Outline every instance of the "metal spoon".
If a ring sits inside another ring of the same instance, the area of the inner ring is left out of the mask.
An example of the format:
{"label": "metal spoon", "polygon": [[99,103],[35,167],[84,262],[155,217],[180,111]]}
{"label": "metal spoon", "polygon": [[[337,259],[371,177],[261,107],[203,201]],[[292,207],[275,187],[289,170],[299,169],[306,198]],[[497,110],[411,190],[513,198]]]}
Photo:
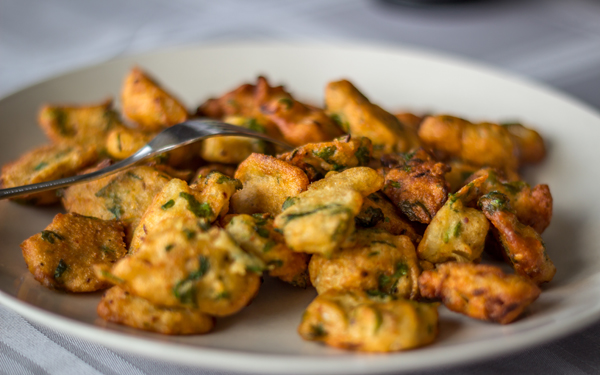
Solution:
{"label": "metal spoon", "polygon": [[147,144],[131,156],[108,167],[86,174],[73,176],[56,180],[27,185],[4,189],[0,189],[0,199],[4,199],[56,189],[97,179],[123,170],[151,157],[210,137],[223,136],[241,136],[262,139],[276,144],[288,150],[292,149],[292,146],[252,130],[210,119],[193,119],[175,125],[166,129],[161,132]]}

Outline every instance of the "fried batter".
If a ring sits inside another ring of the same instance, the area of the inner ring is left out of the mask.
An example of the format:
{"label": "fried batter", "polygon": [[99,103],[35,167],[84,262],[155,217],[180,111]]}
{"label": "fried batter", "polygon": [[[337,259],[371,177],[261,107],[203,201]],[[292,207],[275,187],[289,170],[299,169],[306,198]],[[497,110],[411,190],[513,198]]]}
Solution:
{"label": "fried batter", "polygon": [[485,123],[474,124],[460,118],[444,115],[429,116],[424,119],[419,129],[419,137],[426,146],[432,148],[444,158],[458,158],[465,162],[479,166],[489,166],[503,169],[516,170],[518,166],[517,147],[507,129],[497,124]]}
{"label": "fried batter", "polygon": [[437,162],[421,148],[412,153],[405,154],[399,164],[391,169],[384,168],[382,171],[385,177],[384,193],[410,220],[428,224],[446,201],[449,190],[449,185],[443,176],[451,169],[445,164]]}
{"label": "fried batter", "polygon": [[201,312],[216,316],[230,315],[240,310],[254,298],[260,285],[260,276],[265,264],[257,258],[241,250],[224,230],[214,227],[204,233],[203,224],[194,219],[184,218],[166,219],[156,230],[148,235],[137,253],[124,258],[113,267],[112,274],[123,281],[120,286],[134,295],[145,299],[154,304],[167,307],[196,308]]}
{"label": "fried batter", "polygon": [[417,245],[420,241],[421,237],[415,230],[408,219],[402,216],[397,213],[393,204],[380,192],[376,192],[365,197],[361,210],[355,218],[356,227],[369,228],[374,228],[383,229],[394,235],[405,235],[410,238],[413,244]]}
{"label": "fried batter", "polygon": [[46,105],[41,109],[38,115],[38,121],[42,129],[51,140],[56,143],[67,143],[96,148],[97,152],[104,150],[106,137],[111,130],[124,128],[117,113],[112,108],[112,100],[108,100],[99,104],[91,105],[66,106]]}
{"label": "fried batter", "polygon": [[[7,188],[49,181],[74,175],[97,160],[97,153],[93,148],[83,147],[62,143],[37,147],[23,155],[18,159],[3,166],[2,173],[0,177],[2,188]],[[56,190],[28,195],[13,199],[19,202],[40,205],[46,205],[55,203],[59,201]]]}
{"label": "fried batter", "polygon": [[485,195],[479,199],[479,206],[495,228],[494,234],[501,243],[504,250],[505,259],[512,265],[517,273],[526,277],[538,284],[551,281],[557,269],[546,253],[545,246],[541,237],[534,229],[529,226],[522,224],[513,212],[508,199],[504,194],[495,191]]}
{"label": "fried batter", "polygon": [[306,340],[320,341],[330,346],[360,351],[375,352],[386,352],[410,349],[429,344],[434,340],[438,333],[438,315],[436,303],[423,303],[407,300],[390,300],[372,299],[364,291],[345,291],[331,290],[318,296],[308,307],[304,313],[298,330],[299,335]]}
{"label": "fried batter", "polygon": [[327,142],[307,144],[287,153],[278,156],[278,158],[302,169],[307,175],[311,182],[320,179],[330,171],[340,171],[349,168],[359,166],[367,166],[371,158],[372,150],[371,142],[368,138],[362,137],[353,137],[348,135]]}
{"label": "fried batter", "polygon": [[466,202],[471,199],[472,184],[469,184],[450,197],[437,213],[425,231],[423,238],[418,247],[418,255],[420,259],[435,263],[440,263],[452,260],[459,262],[471,262],[479,259],[484,249],[485,241],[489,227],[489,223],[484,214],[477,210],[466,206]]}
{"label": "fried batter", "polygon": [[214,163],[210,163],[212,164],[205,165],[199,168],[195,173],[195,175],[192,180],[192,184],[196,183],[201,180],[205,177],[211,172],[216,171],[221,173],[226,176],[233,178],[236,170],[236,166]]}
{"label": "fried batter", "polygon": [[537,299],[541,291],[536,285],[525,278],[517,275],[506,275],[497,267],[489,265],[480,265],[450,262],[437,265],[436,270],[424,271],[419,278],[420,291],[423,297],[440,299],[448,309],[468,316],[473,318],[507,324],[515,320],[524,310],[527,306]]}
{"label": "fried batter", "polygon": [[125,79],[121,93],[121,97],[123,112],[124,116],[137,124],[141,129],[149,131],[157,131],[184,121],[188,118],[187,110],[183,104],[171,94],[164,90],[161,86],[138,67],[134,67],[129,73]]}
{"label": "fried batter", "polygon": [[308,264],[309,258],[308,254],[294,252],[290,249],[286,245],[282,235],[273,230],[273,217],[269,214],[257,214],[251,215],[242,214],[240,215],[229,215],[223,220],[228,223],[224,228],[228,233],[239,245],[244,250],[260,258],[266,264],[270,276],[277,277],[284,281],[296,286],[304,288],[310,284],[308,273]]}
{"label": "fried batter", "polygon": [[96,180],[86,183],[71,186],[64,191],[62,201],[65,208],[68,212],[73,212],[88,216],[93,216],[106,220],[115,219],[120,220],[124,225],[128,245],[131,241],[133,233],[143,214],[154,198],[169,181],[172,177],[157,169],[147,166],[139,166]]}
{"label": "fried batter", "polygon": [[320,294],[332,289],[344,290],[351,289],[365,290],[369,295],[388,295],[399,298],[408,298],[415,299],[418,295],[417,279],[420,273],[415,247],[407,236],[395,236],[383,230],[377,229],[363,229],[355,232],[342,247],[328,259],[318,254],[312,256],[309,266],[309,272],[312,283]]}
{"label": "fried batter", "polygon": [[205,177],[197,180],[195,184],[190,185],[190,188],[200,191],[199,199],[201,203],[208,204],[211,210],[207,218],[209,222],[213,222],[219,217],[224,217],[229,211],[231,198],[233,197],[234,193],[242,188],[242,183],[238,180],[225,175],[217,171],[212,171]]}
{"label": "fried batter", "polygon": [[379,176],[375,170],[367,167],[354,167],[339,173],[331,171],[325,178],[310,185],[307,191],[289,199],[283,204],[283,212],[275,218],[275,227],[283,232],[287,245],[295,251],[321,254],[328,258],[338,246],[354,229],[354,218],[360,211],[364,197],[380,189],[383,184],[383,178]]}
{"label": "fried batter", "polygon": [[110,266],[126,254],[123,226],[115,220],[105,220],[73,214],[62,214],[58,213],[51,224],[40,233],[36,234],[23,242],[21,246],[24,258],[30,271],[36,280],[46,287],[73,292],[90,292],[106,288],[111,285],[95,276],[93,265]]}
{"label": "fried batter", "polygon": [[520,164],[538,163],[544,159],[546,155],[546,150],[543,138],[540,135],[537,131],[526,127],[519,123],[506,123],[508,124],[501,124],[507,129],[518,148],[519,160]]}
{"label": "fried batter", "polygon": [[327,85],[325,93],[325,100],[327,113],[334,118],[344,131],[356,136],[368,137],[372,141],[375,156],[379,157],[381,153],[406,152],[421,145],[414,129],[404,126],[397,118],[380,107],[370,102],[353,84],[346,80],[335,82],[331,82]]}
{"label": "fried batter", "polygon": [[285,162],[270,156],[258,154],[252,154],[243,162],[239,166],[234,177],[243,183],[243,188],[232,197],[231,202],[233,212],[249,214],[260,213],[269,213],[277,216],[282,210],[282,206],[288,197],[294,197],[306,189],[309,182],[305,173],[300,169]]}
{"label": "fried batter", "polygon": [[211,331],[215,323],[215,319],[194,309],[184,308],[167,308],[154,305],[142,298],[134,296],[117,285],[105,292],[97,308],[98,315],[103,319],[114,323],[126,325],[135,328],[158,333],[172,335],[180,335],[203,334]]}

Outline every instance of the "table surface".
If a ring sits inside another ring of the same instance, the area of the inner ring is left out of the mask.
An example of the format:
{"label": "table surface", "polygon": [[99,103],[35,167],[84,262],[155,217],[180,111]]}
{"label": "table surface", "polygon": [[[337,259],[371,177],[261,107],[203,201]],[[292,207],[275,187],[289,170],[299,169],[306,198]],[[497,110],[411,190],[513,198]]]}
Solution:
{"label": "table surface", "polygon": [[[563,91],[596,108],[600,108],[600,2],[589,0],[484,0],[432,6],[407,6],[398,1],[377,1],[315,0],[293,1],[259,0],[248,1],[146,0],[107,0],[92,2],[61,0],[0,0],[0,97],[40,80],[72,69],[122,56],[168,47],[206,42],[251,40],[256,41],[356,41],[364,43],[393,44],[435,49],[481,62],[531,78]],[[28,321],[9,309],[0,305],[0,374],[225,374],[213,370],[190,368],[119,352],[66,335]],[[502,358],[443,370],[445,374],[497,374],[516,373],[549,374],[600,374],[600,324],[596,324],[566,338]]]}

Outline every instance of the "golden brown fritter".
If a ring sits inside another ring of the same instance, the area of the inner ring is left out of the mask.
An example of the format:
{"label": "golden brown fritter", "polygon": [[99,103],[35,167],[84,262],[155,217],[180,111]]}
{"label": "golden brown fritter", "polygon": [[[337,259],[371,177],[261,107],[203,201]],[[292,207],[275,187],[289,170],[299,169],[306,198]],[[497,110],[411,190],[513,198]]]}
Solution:
{"label": "golden brown fritter", "polygon": [[[268,153],[272,148],[270,144],[263,140],[253,138],[238,136],[225,136],[223,137],[217,137],[209,138],[203,141],[200,154],[205,161],[213,163],[234,164],[238,164],[242,162],[252,153]],[[253,130],[259,133],[266,134],[266,127],[258,122],[254,119],[236,116],[225,117],[223,121],[230,124]]]}
{"label": "golden brown fritter", "polygon": [[484,168],[473,174],[469,180],[472,181],[483,178],[485,179],[480,188],[480,196],[496,190],[509,198],[511,206],[515,211],[518,218],[522,223],[531,227],[541,234],[549,226],[552,216],[553,199],[550,191],[548,185],[544,184],[537,185],[532,188],[525,181],[511,181],[505,178],[498,172],[489,168]]}
{"label": "golden brown fritter", "polygon": [[544,243],[540,235],[532,228],[520,222],[513,212],[508,199],[504,194],[495,191],[485,195],[479,199],[479,205],[484,213],[495,229],[494,234],[503,246],[505,258],[513,267],[518,274],[526,277],[537,284],[551,281],[554,276],[556,269],[546,252]]}
{"label": "golden brown fritter", "polygon": [[[7,188],[49,181],[74,175],[97,160],[97,153],[93,148],[76,146],[63,143],[38,147],[26,153],[18,159],[3,166],[2,173],[0,177],[2,188]],[[23,203],[42,205],[52,204],[59,201],[56,190],[23,196],[14,200]]]}
{"label": "golden brown fritter", "polygon": [[367,138],[358,136],[354,137],[347,135],[327,142],[307,144],[287,153],[278,156],[278,158],[302,169],[307,175],[311,182],[320,179],[330,171],[340,171],[349,168],[359,166],[367,166],[371,158],[372,150],[371,141]]}
{"label": "golden brown fritter", "polygon": [[213,222],[219,217],[224,217],[229,211],[231,198],[233,197],[234,193],[242,188],[242,184],[239,180],[232,178],[217,171],[211,171],[206,177],[196,180],[196,182],[189,187],[200,192],[199,198],[200,202],[208,204],[210,208],[208,217],[209,222]]}
{"label": "golden brown fritter", "polygon": [[410,220],[425,223],[430,223],[432,219],[445,202],[449,191],[449,185],[443,176],[450,170],[446,164],[437,162],[421,148],[412,153],[405,154],[398,164],[390,169],[383,168],[382,172],[385,177],[385,184],[382,191]]}
{"label": "golden brown fritter", "polygon": [[126,254],[123,226],[115,220],[105,220],[73,214],[62,214],[58,213],[51,224],[42,231],[26,240],[21,245],[23,255],[29,270],[37,281],[46,287],[73,292],[90,292],[106,288],[111,285],[95,276],[93,265],[110,266]]}
{"label": "golden brown fritter", "polygon": [[414,299],[418,297],[418,290],[417,279],[420,273],[415,247],[407,236],[395,236],[383,230],[377,229],[363,229],[356,232],[342,245],[341,249],[333,254],[329,259],[317,254],[313,255],[310,261],[309,268],[310,280],[320,294],[332,289],[342,290],[355,289],[363,290],[372,295],[388,295],[399,298],[409,298]]}
{"label": "golden brown fritter", "polygon": [[474,184],[469,184],[450,197],[437,213],[427,228],[417,249],[419,258],[434,263],[440,263],[452,260],[459,262],[471,262],[479,259],[484,249],[485,241],[489,227],[489,223],[483,213],[476,209],[467,207],[466,203],[471,199]]}
{"label": "golden brown fritter", "polygon": [[414,129],[404,126],[397,118],[380,107],[370,102],[353,84],[346,80],[335,82],[330,82],[326,88],[325,95],[326,111],[341,126],[344,131],[356,136],[368,137],[373,143],[374,154],[378,157],[383,153],[400,152],[406,152],[421,145]]}
{"label": "golden brown fritter", "polygon": [[277,216],[282,210],[282,206],[288,197],[296,196],[307,188],[309,182],[307,176],[302,170],[283,161],[270,156],[258,154],[252,154],[243,162],[239,166],[234,177],[243,183],[243,188],[232,197],[231,201],[232,211],[236,213],[252,214],[257,213],[269,213]]}
{"label": "golden brown fritter", "polygon": [[474,124],[460,118],[445,115],[427,116],[421,124],[418,133],[421,140],[426,146],[432,148],[444,158],[458,158],[465,162],[479,166],[489,166],[503,169],[516,170],[518,166],[517,147],[507,129],[499,125],[490,123],[482,123]]}
{"label": "golden brown fritter", "polygon": [[187,308],[167,308],[154,305],[142,298],[134,296],[117,285],[105,292],[97,308],[98,315],[103,319],[114,323],[126,325],[135,328],[158,333],[172,335],[180,335],[203,334],[211,331],[215,323],[215,318],[193,309]]}
{"label": "golden brown fritter", "polygon": [[112,274],[123,281],[119,285],[134,295],[145,299],[154,304],[167,307],[189,308],[193,307],[206,314],[218,316],[230,315],[240,310],[254,298],[260,285],[260,275],[265,267],[263,262],[239,248],[224,230],[214,227],[204,233],[203,224],[195,219],[182,218],[166,219],[156,230],[148,235],[137,253],[124,258],[113,267]]}
{"label": "golden brown fritter", "polygon": [[304,104],[292,98],[285,97],[272,100],[261,108],[263,115],[270,121],[277,125],[285,141],[293,146],[301,146],[309,143],[324,142],[329,141],[344,134],[344,133],[330,117],[321,109]]}
{"label": "golden brown fritter", "polygon": [[410,349],[429,344],[434,340],[438,333],[438,320],[437,303],[424,303],[401,299],[397,300],[372,299],[364,291],[347,291],[331,290],[316,297],[303,314],[301,323],[298,328],[298,332],[303,339],[322,342],[329,346],[360,351],[373,352],[389,352]]}
{"label": "golden brown fritter", "polygon": [[211,172],[216,171],[221,173],[229,177],[234,177],[236,169],[236,166],[215,163],[211,163],[203,166],[196,170],[195,175],[192,179],[191,185],[201,180],[205,177]]}
{"label": "golden brown fritter", "polygon": [[283,212],[275,218],[275,227],[283,232],[287,245],[295,251],[310,253],[317,253],[329,257],[338,246],[354,229],[354,218],[360,211],[363,201],[363,197],[373,193],[381,188],[383,184],[383,178],[373,169],[366,167],[354,167],[341,172],[331,172],[323,179],[312,183],[307,191],[289,199],[283,204]]}
{"label": "golden brown fritter", "polygon": [[392,234],[397,235],[405,235],[410,238],[413,244],[417,245],[420,241],[421,237],[412,226],[410,221],[403,215],[397,213],[393,204],[389,202],[382,192],[376,192],[365,197],[361,210],[355,218],[356,227],[367,228],[374,228],[383,229]]}
{"label": "golden brown fritter", "polygon": [[394,116],[406,127],[412,129],[414,129],[415,133],[417,132],[421,122],[422,122],[423,118],[423,117],[410,112],[401,112],[399,113],[395,113]]}
{"label": "golden brown fritter", "polygon": [[129,249],[130,254],[137,253],[146,237],[158,229],[165,219],[174,219],[180,217],[202,220],[205,224],[206,229],[210,228],[211,219],[217,218],[208,202],[203,201],[200,195],[200,191],[190,189],[185,181],[174,178],[168,182],[154,198],[144,213],[134,231]]}
{"label": "golden brown fritter", "polygon": [[546,155],[546,150],[543,138],[541,136],[537,131],[526,127],[519,123],[506,123],[508,124],[501,124],[507,129],[518,148],[519,160],[520,164],[538,163],[544,159]]}
{"label": "golden brown fritter", "polygon": [[62,202],[67,211],[100,218],[106,220],[115,219],[120,220],[124,225],[128,245],[130,243],[133,233],[143,214],[154,198],[169,181],[172,177],[157,169],[147,166],[139,166],[96,180],[86,183],[71,186],[64,191]]}
{"label": "golden brown fritter", "polygon": [[117,113],[112,108],[112,101],[108,100],[99,104],[89,105],[45,105],[40,111],[38,115],[38,123],[49,139],[56,143],[67,143],[96,148],[97,152],[104,150],[106,137],[111,130],[124,128]]}
{"label": "golden brown fritter", "polygon": [[224,218],[225,225],[224,228],[227,232],[238,244],[243,250],[256,256],[264,262],[268,270],[270,276],[276,277],[295,286],[304,288],[310,284],[308,273],[308,267],[309,255],[302,253],[294,252],[286,245],[282,235],[273,230],[273,217],[269,214],[257,214],[251,215],[242,214],[240,215],[229,215]]}
{"label": "golden brown fritter", "polygon": [[187,110],[183,104],[171,94],[165,90],[147,74],[137,67],[134,67],[125,78],[121,93],[121,97],[123,112],[124,116],[138,125],[140,129],[151,131],[157,131],[184,121],[188,118]]}
{"label": "golden brown fritter", "polygon": [[458,263],[450,262],[437,265],[436,270],[424,271],[419,278],[419,284],[421,295],[426,298],[439,299],[449,309],[473,318],[506,324],[515,320],[524,310],[527,306],[537,299],[541,291],[536,285],[525,278],[517,275],[506,275],[497,267],[489,265],[478,265],[467,263]]}
{"label": "golden brown fritter", "polygon": [[480,167],[455,159],[445,162],[450,167],[449,171],[445,173],[444,177],[450,187],[450,192],[453,193],[457,191],[464,186],[469,179],[474,173],[480,169]]}

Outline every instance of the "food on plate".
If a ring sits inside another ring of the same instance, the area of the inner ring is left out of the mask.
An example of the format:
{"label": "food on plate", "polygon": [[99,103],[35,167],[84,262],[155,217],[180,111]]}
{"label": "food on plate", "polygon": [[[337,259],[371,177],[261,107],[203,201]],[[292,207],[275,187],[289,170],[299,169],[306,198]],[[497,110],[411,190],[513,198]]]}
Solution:
{"label": "food on plate", "polygon": [[257,213],[269,213],[276,216],[282,211],[282,207],[286,201],[306,190],[309,183],[307,176],[302,170],[277,158],[266,155],[252,154],[238,166],[235,176],[243,185],[242,189],[234,194],[231,200],[232,211],[236,213],[252,214]]}
{"label": "food on plate", "polygon": [[371,158],[372,150],[372,146],[370,140],[364,137],[354,137],[348,135],[335,139],[331,142],[324,142],[307,144],[287,153],[280,155],[279,158],[303,170],[306,174],[311,182],[315,181],[324,177],[329,171],[339,171],[358,166],[367,166]]}
{"label": "food on plate", "polygon": [[155,305],[144,299],[131,294],[119,286],[114,286],[105,292],[97,308],[97,312],[100,317],[108,321],[148,331],[172,335],[181,335],[202,334],[211,331],[215,323],[214,317],[203,313],[193,308],[181,308],[163,307]]}
{"label": "food on plate", "polygon": [[473,318],[505,324],[512,322],[520,315],[527,306],[537,299],[541,292],[537,285],[526,278],[518,275],[505,275],[500,268],[489,265],[478,265],[470,263],[461,263],[449,262],[437,265],[435,270],[424,271],[418,279],[420,292],[423,297],[440,299],[445,306],[453,311],[461,313]]}
{"label": "food on plate", "polygon": [[382,229],[363,229],[357,231],[329,258],[316,254],[310,260],[309,271],[311,282],[319,294],[334,289],[340,290],[357,289],[366,291],[370,295],[389,295],[397,298],[414,299],[418,298],[418,288],[417,281],[420,271],[414,246],[408,237],[393,235]]}
{"label": "food on plate", "polygon": [[412,301],[411,300],[371,297],[366,292],[358,290],[331,290],[316,297],[307,308],[303,315],[298,331],[301,337],[307,340],[323,342],[331,346],[348,349],[372,352],[386,352],[410,349],[426,345],[433,342],[438,333],[438,317],[437,304]]}
{"label": "food on plate", "polygon": [[178,218],[165,220],[159,228],[146,237],[140,248],[136,253],[122,259],[111,268],[111,274],[120,281],[118,285],[133,294],[160,306],[183,308],[195,307],[201,312],[215,316],[231,315],[247,305],[257,293],[260,285],[260,275],[265,267],[263,262],[254,256],[243,251],[224,230],[215,227],[206,231],[204,223],[198,219]]}
{"label": "food on plate", "polygon": [[141,129],[148,131],[157,131],[184,121],[188,118],[188,113],[184,105],[171,94],[165,90],[146,73],[138,68],[133,68],[125,79],[121,94],[121,99],[124,116],[133,122]]}
{"label": "food on plate", "polygon": [[480,198],[478,203],[483,212],[494,228],[492,232],[501,244],[504,251],[505,258],[514,268],[517,273],[538,284],[551,281],[556,271],[554,264],[547,255],[544,242],[536,230],[520,222],[510,205],[510,201],[507,196],[497,191],[493,191]]}
{"label": "food on plate", "polygon": [[[157,333],[176,335],[204,334],[212,330],[218,318],[241,312],[256,297],[263,279],[273,278],[300,288],[314,287],[318,294],[302,316],[298,332],[303,338],[350,350],[384,352],[412,349],[433,342],[438,334],[438,303],[469,317],[504,324],[517,320],[542,292],[538,285],[551,281],[556,269],[545,250],[541,235],[551,222],[553,198],[547,185],[528,185],[520,175],[519,166],[541,162],[547,153],[540,133],[519,124],[478,123],[442,114],[390,113],[368,100],[349,80],[334,81],[326,86],[324,107],[300,102],[282,86],[273,86],[262,76],[253,84],[244,84],[219,97],[207,100],[195,111],[198,116],[213,118],[287,142],[296,148],[288,153],[262,140],[231,136],[211,138],[171,151],[125,171],[66,189],[27,196],[26,203],[51,204],[60,200],[67,214],[58,214],[47,228],[22,242],[23,255],[31,273],[45,287],[73,292],[86,292],[108,288],[97,308],[98,316],[107,321]],[[113,109],[111,100],[92,105],[45,105],[39,115],[39,124],[53,143],[33,150],[2,168],[2,187],[18,186],[97,170],[134,154],[161,130],[189,118],[184,105],[140,68],[133,68],[122,86],[122,112]],[[515,274],[507,274],[490,264],[503,260],[512,265]]]}
{"label": "food on plate", "polygon": [[338,122],[344,131],[354,136],[361,136],[369,138],[373,145],[374,153],[380,157],[382,153],[407,152],[411,149],[419,146],[420,142],[414,129],[408,126],[404,126],[397,118],[377,105],[372,103],[350,82],[346,80],[331,82],[327,85],[325,95],[325,104],[327,112]]}
{"label": "food on plate", "polygon": [[127,251],[124,242],[124,233],[122,224],[115,220],[104,220],[92,217],[87,217],[72,213],[66,214],[58,213],[50,225],[43,230],[24,241],[21,245],[23,255],[29,270],[37,280],[43,285],[50,288],[72,292],[90,292],[107,288],[111,285],[95,276],[94,265],[110,266],[125,255]]}
{"label": "food on plate", "polygon": [[304,288],[310,285],[308,273],[308,264],[310,257],[306,254],[292,251],[286,244],[282,235],[273,229],[273,218],[270,213],[249,215],[243,214],[228,215],[224,219],[224,228],[227,232],[239,245],[243,250],[256,256],[264,262],[270,276],[278,278],[295,286]]}
{"label": "food on plate", "polygon": [[275,219],[275,227],[283,232],[286,243],[295,251],[321,254],[328,258],[354,229],[354,218],[360,211],[364,197],[380,189],[383,184],[383,180],[374,169],[366,167],[358,167],[348,169],[342,172],[329,172],[324,179],[312,183],[306,191],[291,198],[284,203],[283,211]]}
{"label": "food on plate", "polygon": [[393,161],[387,158],[387,167],[379,169],[385,178],[383,192],[410,220],[428,224],[445,202],[450,188],[443,176],[450,170],[446,164],[435,161],[433,157],[424,150],[420,148],[410,153],[396,156]]}
{"label": "food on plate", "polygon": [[[17,160],[2,166],[2,173],[0,177],[3,188],[8,188],[44,182],[75,175],[79,171],[96,161],[96,153],[94,149],[82,146],[59,143],[39,147],[24,154]],[[14,199],[19,202],[38,205],[46,205],[56,203],[60,199],[55,190],[22,196]]]}

